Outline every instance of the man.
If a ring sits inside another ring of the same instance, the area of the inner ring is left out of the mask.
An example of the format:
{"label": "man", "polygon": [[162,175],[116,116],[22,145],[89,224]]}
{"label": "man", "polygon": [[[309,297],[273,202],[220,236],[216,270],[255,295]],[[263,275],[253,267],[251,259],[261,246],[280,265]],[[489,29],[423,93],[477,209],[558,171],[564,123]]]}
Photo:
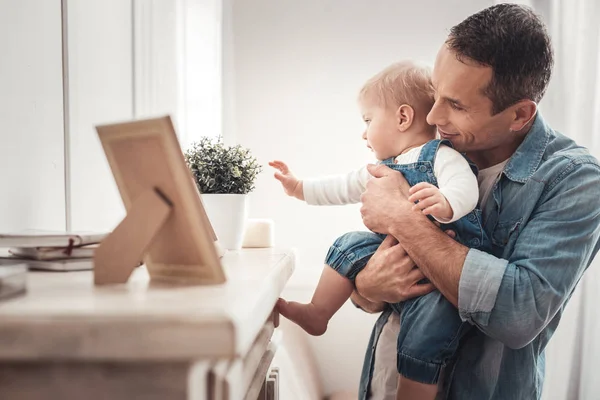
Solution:
{"label": "man", "polygon": [[[493,242],[492,255],[465,247],[437,228],[406,199],[407,184],[402,175],[382,165],[369,167],[373,177],[363,195],[361,211],[365,225],[371,230],[390,235],[357,278],[354,301],[371,312],[382,308],[383,302],[392,303],[412,298],[422,287],[418,282],[425,277],[455,306],[461,318],[476,326],[463,340],[456,361],[446,367],[439,397],[451,399],[537,399],[541,397],[544,375],[544,349],[559,323],[562,312],[578,282],[598,250],[600,231],[600,168],[597,160],[571,140],[550,129],[536,108],[549,83],[553,62],[551,44],[543,23],[530,9],[513,3],[493,6],[473,15],[453,28],[437,56],[433,72],[436,101],[427,121],[437,127],[441,137],[449,139],[458,150],[466,153],[479,167],[480,199],[484,225]],[[385,311],[374,328],[363,369],[360,397],[390,398],[385,393],[385,371],[395,368],[395,333],[398,329],[398,317],[386,325],[390,312]]]}

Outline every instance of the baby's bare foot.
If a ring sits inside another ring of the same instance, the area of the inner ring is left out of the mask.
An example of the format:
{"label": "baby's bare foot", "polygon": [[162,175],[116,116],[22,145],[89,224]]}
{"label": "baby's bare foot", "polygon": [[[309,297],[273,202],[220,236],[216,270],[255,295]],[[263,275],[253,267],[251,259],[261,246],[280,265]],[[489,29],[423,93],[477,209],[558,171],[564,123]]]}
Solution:
{"label": "baby's bare foot", "polygon": [[288,302],[280,298],[277,303],[277,308],[281,315],[294,322],[304,329],[308,334],[315,336],[323,335],[327,329],[328,319],[322,316],[312,303],[305,304],[294,302]]}

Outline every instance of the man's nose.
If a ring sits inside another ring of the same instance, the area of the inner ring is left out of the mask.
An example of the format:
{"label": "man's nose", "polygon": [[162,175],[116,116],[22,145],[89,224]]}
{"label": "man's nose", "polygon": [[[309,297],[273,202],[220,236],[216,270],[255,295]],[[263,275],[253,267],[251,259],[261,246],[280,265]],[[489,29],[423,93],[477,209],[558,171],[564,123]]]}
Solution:
{"label": "man's nose", "polygon": [[440,125],[442,126],[447,125],[448,121],[446,112],[442,106],[439,101],[436,101],[427,116],[426,120],[429,125]]}

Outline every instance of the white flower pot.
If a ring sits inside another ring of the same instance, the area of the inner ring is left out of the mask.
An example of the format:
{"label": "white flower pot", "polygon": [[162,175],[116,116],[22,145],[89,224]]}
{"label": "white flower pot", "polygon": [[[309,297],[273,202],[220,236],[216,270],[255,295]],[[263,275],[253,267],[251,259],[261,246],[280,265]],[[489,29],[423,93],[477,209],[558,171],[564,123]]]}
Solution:
{"label": "white flower pot", "polygon": [[202,200],[207,214],[217,236],[219,242],[225,249],[232,250],[237,250],[241,249],[245,224],[247,217],[247,195],[239,194],[202,194]]}

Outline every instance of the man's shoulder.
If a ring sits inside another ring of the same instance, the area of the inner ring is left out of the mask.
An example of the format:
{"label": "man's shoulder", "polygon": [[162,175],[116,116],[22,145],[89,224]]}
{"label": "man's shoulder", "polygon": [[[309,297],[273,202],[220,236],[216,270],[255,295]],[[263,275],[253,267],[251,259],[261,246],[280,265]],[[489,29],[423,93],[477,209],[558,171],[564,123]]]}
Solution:
{"label": "man's shoulder", "polygon": [[549,136],[549,141],[545,151],[542,160],[548,162],[574,162],[599,164],[598,160],[592,155],[586,147],[580,145],[574,140],[557,131],[551,130]]}
{"label": "man's shoulder", "polygon": [[597,158],[592,155],[587,148],[578,144],[572,139],[555,130],[550,130],[548,142],[537,170],[534,174],[533,178],[551,185],[555,184],[561,181],[575,173],[582,170],[592,172],[589,179],[596,179],[600,182],[600,164]]}

